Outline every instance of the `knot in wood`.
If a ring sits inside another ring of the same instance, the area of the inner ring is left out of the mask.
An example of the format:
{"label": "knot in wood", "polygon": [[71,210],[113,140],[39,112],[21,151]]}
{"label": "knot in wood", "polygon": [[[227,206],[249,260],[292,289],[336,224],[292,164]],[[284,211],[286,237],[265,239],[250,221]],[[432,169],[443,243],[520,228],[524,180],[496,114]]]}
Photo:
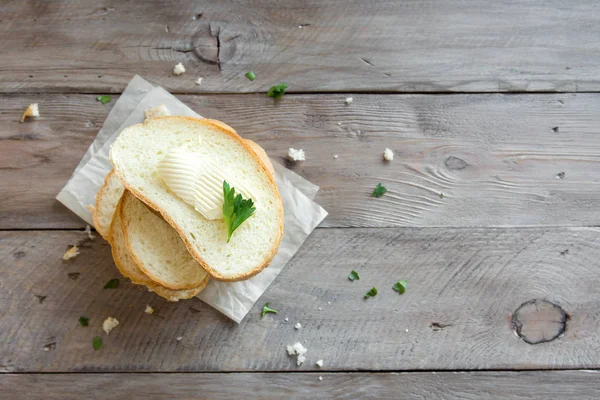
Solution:
{"label": "knot in wood", "polygon": [[515,311],[512,317],[512,322],[513,328],[518,336],[527,343],[532,345],[549,342],[557,338],[565,332],[568,319],[567,313],[559,306],[546,300],[535,299],[524,303]]}
{"label": "knot in wood", "polygon": [[445,165],[451,170],[461,170],[465,168],[469,165],[466,161],[460,158],[453,156],[449,156],[445,161]]}

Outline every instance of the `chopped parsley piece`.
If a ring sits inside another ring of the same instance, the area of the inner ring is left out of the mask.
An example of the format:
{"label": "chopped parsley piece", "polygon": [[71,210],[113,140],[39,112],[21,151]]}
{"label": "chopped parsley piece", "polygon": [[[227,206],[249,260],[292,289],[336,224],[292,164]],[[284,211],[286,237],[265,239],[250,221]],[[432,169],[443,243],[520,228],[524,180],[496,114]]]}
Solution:
{"label": "chopped parsley piece", "polygon": [[277,99],[281,98],[288,88],[288,85],[285,83],[280,83],[282,84],[272,86],[267,93],[267,96],[272,98]]}
{"label": "chopped parsley piece", "polygon": [[360,280],[360,278],[357,272],[353,270],[352,270],[348,277],[348,279],[352,281],[359,280]]}
{"label": "chopped parsley piece", "polygon": [[118,288],[120,282],[119,279],[112,279],[105,284],[104,289],[114,289]]}
{"label": "chopped parsley piece", "polygon": [[261,314],[261,318],[262,318],[268,313],[272,313],[277,314],[278,312],[279,311],[269,308],[269,302],[267,302],[264,306]]}
{"label": "chopped parsley piece", "polygon": [[95,336],[93,339],[93,346],[95,351],[100,349],[103,347],[103,343],[101,337],[99,336]]}
{"label": "chopped parsley piece", "polygon": [[256,77],[253,71],[250,71],[245,74],[245,77],[251,81],[253,81],[257,78]]}
{"label": "chopped parsley piece", "polygon": [[111,101],[111,96],[107,95],[103,95],[101,96],[97,96],[96,100],[101,102],[103,105],[106,104]]}
{"label": "chopped parsley piece", "polygon": [[378,183],[376,187],[373,191],[372,196],[375,197],[380,197],[385,193],[387,192],[387,188],[385,187],[380,183]]}
{"label": "chopped parsley piece", "polygon": [[393,290],[397,291],[400,294],[404,294],[406,290],[407,284],[407,280],[403,280],[396,282],[393,286]]}
{"label": "chopped parsley piece", "polygon": [[228,235],[227,242],[229,242],[234,231],[247,219],[256,211],[252,198],[244,199],[241,194],[235,194],[235,188],[231,187],[225,180],[223,183],[224,201],[222,210],[223,210],[224,219],[228,229]]}
{"label": "chopped parsley piece", "polygon": [[367,299],[367,298],[376,296],[377,294],[378,293],[376,288],[374,286],[372,289],[365,294],[364,298]]}
{"label": "chopped parsley piece", "polygon": [[81,326],[87,327],[89,324],[89,318],[83,316],[79,318],[79,322]]}

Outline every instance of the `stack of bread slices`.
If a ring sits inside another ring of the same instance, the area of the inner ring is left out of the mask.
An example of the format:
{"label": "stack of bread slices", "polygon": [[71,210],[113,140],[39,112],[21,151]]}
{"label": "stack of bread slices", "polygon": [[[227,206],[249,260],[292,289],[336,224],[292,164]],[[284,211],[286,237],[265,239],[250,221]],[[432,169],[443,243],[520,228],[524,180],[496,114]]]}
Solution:
{"label": "stack of bread slices", "polygon": [[[252,141],[243,139],[230,127],[219,121],[195,118],[166,116],[147,119],[144,123],[126,128],[112,145],[110,155],[113,170],[108,174],[96,197],[96,205],[93,218],[96,229],[111,244],[114,261],[121,274],[136,284],[143,285],[156,294],[170,301],[192,298],[203,290],[211,277],[223,281],[236,281],[250,278],[268,266],[278,249],[283,235],[283,208],[280,195],[274,181],[273,168],[264,150]],[[173,192],[157,172],[157,166],[170,150],[181,148],[208,158],[244,187],[250,187],[253,193],[258,194],[254,200],[255,212],[236,229],[228,242],[226,221],[222,218],[206,219],[204,215]]]}

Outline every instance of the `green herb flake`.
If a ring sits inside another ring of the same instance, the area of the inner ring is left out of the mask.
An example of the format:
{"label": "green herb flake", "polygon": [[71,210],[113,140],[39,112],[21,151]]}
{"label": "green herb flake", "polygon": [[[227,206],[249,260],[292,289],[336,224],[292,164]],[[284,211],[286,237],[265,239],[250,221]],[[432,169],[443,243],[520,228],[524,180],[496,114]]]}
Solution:
{"label": "green herb flake", "polygon": [[99,336],[95,336],[93,339],[93,345],[95,352],[103,347],[103,343],[101,337]]}
{"label": "green herb flake", "polygon": [[267,302],[264,306],[262,310],[261,317],[262,318],[268,313],[272,313],[277,314],[278,312],[279,311],[269,308],[269,306],[270,302]]}
{"label": "green herb flake", "polygon": [[267,93],[267,96],[272,98],[277,99],[281,98],[288,88],[288,85],[285,83],[280,83],[282,84],[272,86]]}
{"label": "green herb flake", "polygon": [[382,196],[383,194],[387,192],[387,188],[385,187],[380,183],[378,183],[376,187],[373,191],[372,196],[377,198]]}
{"label": "green herb flake", "polygon": [[376,296],[377,294],[378,293],[376,288],[374,286],[372,289],[365,294],[364,299],[368,299],[367,298]]}
{"label": "green herb flake", "polygon": [[442,200],[444,198],[444,194],[441,192],[440,192],[439,196]]}
{"label": "green herb flake", "polygon": [[104,289],[114,289],[118,288],[120,282],[119,279],[112,279],[106,283],[104,287]]}
{"label": "green herb flake", "polygon": [[222,208],[224,217],[228,230],[228,235],[227,242],[229,242],[234,231],[247,219],[254,214],[256,210],[252,199],[243,199],[242,194],[235,194],[235,188],[231,187],[225,180],[223,184],[224,199],[223,208]]}
{"label": "green herb flake", "polygon": [[349,280],[351,281],[360,280],[360,278],[357,272],[353,270],[352,270],[348,277]]}
{"label": "green herb flake", "polygon": [[101,102],[103,105],[106,104],[112,100],[111,96],[107,95],[103,95],[101,96],[97,96],[96,100]]}
{"label": "green herb flake", "polygon": [[79,322],[81,326],[86,327],[89,325],[89,318],[83,316],[79,318]]}
{"label": "green herb flake", "polygon": [[255,73],[252,71],[250,71],[245,74],[245,77],[251,81],[254,81],[256,78]]}
{"label": "green herb flake", "polygon": [[396,282],[393,286],[393,290],[397,291],[401,295],[405,293],[407,286],[407,280],[403,280]]}

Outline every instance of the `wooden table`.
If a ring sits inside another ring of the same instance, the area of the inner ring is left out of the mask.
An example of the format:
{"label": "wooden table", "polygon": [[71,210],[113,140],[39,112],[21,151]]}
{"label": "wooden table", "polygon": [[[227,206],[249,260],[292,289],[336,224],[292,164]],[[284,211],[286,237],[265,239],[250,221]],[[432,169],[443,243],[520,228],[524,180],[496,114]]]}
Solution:
{"label": "wooden table", "polygon": [[[87,398],[209,398],[213,399],[348,398],[373,399],[554,398],[598,399],[600,393],[600,260],[600,6],[594,0],[498,1],[213,1],[39,1],[5,1],[0,7],[0,329],[0,397],[10,399]],[[100,239],[84,242],[80,256],[66,263],[62,253],[85,237],[85,223],[54,200],[101,126],[115,99],[135,73],[167,89],[203,116],[220,119],[265,148],[272,157],[284,159],[289,146],[306,150],[306,161],[289,167],[321,187],[316,200],[330,213],[239,326],[196,299],[170,304],[122,279],[118,290],[102,290],[105,282],[118,276],[107,243]],[[299,368],[284,347],[298,340],[308,347],[307,361]],[[290,90],[280,102],[264,96],[269,86],[285,81]],[[20,113],[31,103],[39,102],[41,117],[19,124]],[[121,323],[109,336],[102,333],[101,322],[112,315]],[[408,279],[408,289],[402,297],[391,289],[394,281]],[[390,190],[378,200],[369,195],[379,181]],[[396,151],[393,162],[384,163],[381,155],[386,146]],[[91,337],[102,334],[105,348],[94,352]],[[280,314],[259,317],[267,300]],[[173,66],[182,61],[188,72],[174,77]],[[96,98],[100,94],[112,94],[113,101],[103,106]],[[365,301],[363,294],[375,285],[380,293]],[[352,269],[362,278],[353,283],[346,278]],[[80,327],[79,316],[90,317],[90,327]],[[243,76],[250,69],[257,74],[253,83]],[[152,316],[143,313],[147,303],[157,310]]]}

